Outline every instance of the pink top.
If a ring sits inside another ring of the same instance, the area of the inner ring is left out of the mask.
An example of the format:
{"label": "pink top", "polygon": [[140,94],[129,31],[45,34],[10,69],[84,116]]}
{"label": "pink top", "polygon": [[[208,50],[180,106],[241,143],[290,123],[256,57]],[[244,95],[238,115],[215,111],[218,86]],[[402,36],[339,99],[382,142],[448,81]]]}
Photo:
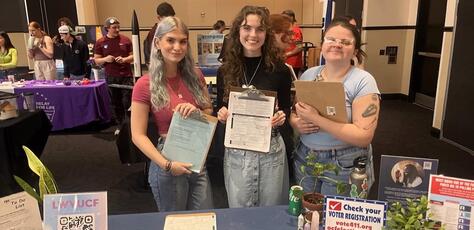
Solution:
{"label": "pink top", "polygon": [[[176,77],[172,78],[168,78],[167,90],[170,97],[170,101],[169,106],[166,106],[159,110],[154,110],[153,108],[153,113],[158,132],[160,135],[167,134],[171,121],[173,113],[173,109],[180,103],[190,103],[199,108],[199,109],[203,109],[198,106],[194,97],[190,91],[189,91],[181,77],[180,72]],[[146,104],[152,107],[151,99],[150,86],[150,76],[147,74],[140,78],[136,83],[133,89],[132,97],[132,101]],[[196,71],[202,83],[203,89],[204,90],[206,83],[203,75],[201,71],[197,69]],[[176,91],[172,89],[175,87]],[[173,88],[170,86],[174,86]]]}

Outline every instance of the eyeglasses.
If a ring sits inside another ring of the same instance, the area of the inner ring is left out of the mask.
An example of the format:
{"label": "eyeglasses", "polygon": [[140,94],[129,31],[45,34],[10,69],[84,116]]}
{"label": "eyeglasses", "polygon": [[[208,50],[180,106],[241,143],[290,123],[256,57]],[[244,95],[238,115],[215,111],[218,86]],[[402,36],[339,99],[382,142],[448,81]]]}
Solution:
{"label": "eyeglasses", "polygon": [[349,39],[351,40],[345,39],[339,39],[331,37],[324,37],[324,43],[330,45],[332,45],[336,43],[340,44],[344,46],[351,46],[353,44],[354,40],[355,39]]}

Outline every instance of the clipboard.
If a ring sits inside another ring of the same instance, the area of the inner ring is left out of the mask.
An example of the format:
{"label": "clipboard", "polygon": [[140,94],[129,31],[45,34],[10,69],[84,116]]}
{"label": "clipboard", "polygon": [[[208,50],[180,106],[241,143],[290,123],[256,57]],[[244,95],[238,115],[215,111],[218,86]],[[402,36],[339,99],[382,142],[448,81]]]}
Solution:
{"label": "clipboard", "polygon": [[298,80],[294,82],[296,91],[296,97],[298,101],[301,101],[316,108],[322,116],[336,122],[343,123],[348,123],[347,116],[345,100],[345,94],[343,84],[340,82],[332,82],[310,81],[306,81]]}
{"label": "clipboard", "polygon": [[216,213],[212,212],[207,213],[201,213],[179,214],[173,214],[165,216],[165,223],[163,229],[166,230],[186,230],[190,229],[199,230],[216,230],[217,228]]}
{"label": "clipboard", "polygon": [[270,152],[270,147],[271,133],[272,129],[271,124],[271,119],[274,113],[276,97],[277,93],[273,91],[267,91],[254,89],[232,88],[229,97],[229,115],[227,119],[225,136],[224,141],[224,146],[230,148],[242,149],[260,152]]}
{"label": "clipboard", "polygon": [[184,162],[192,164],[191,171],[198,173],[202,172],[213,137],[218,120],[217,118],[200,112],[194,112],[186,119],[182,118],[178,112],[174,112],[172,119],[163,148],[161,152],[168,160]]}

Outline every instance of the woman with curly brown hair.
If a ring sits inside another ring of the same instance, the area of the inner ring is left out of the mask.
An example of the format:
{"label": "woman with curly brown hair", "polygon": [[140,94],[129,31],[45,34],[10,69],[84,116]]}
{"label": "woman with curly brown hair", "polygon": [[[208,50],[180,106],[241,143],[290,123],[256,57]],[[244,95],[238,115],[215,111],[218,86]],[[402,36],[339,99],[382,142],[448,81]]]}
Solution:
{"label": "woman with curly brown hair", "polygon": [[[231,87],[244,87],[275,91],[277,95],[277,111],[272,118],[272,125],[276,131],[272,133],[270,151],[266,153],[230,148],[225,148],[224,163],[224,177],[230,207],[241,207],[266,206],[284,204],[288,202],[288,168],[286,156],[285,145],[280,134],[276,129],[284,123],[291,107],[290,98],[291,79],[289,70],[285,65],[275,43],[275,39],[270,25],[268,10],[262,7],[246,6],[239,13],[232,23],[229,35],[229,48],[225,53],[226,58],[218,73],[218,79],[224,79],[224,84],[218,84],[219,100],[224,101],[228,96]],[[224,105],[218,112],[218,119],[224,124],[229,114],[227,109]]]}

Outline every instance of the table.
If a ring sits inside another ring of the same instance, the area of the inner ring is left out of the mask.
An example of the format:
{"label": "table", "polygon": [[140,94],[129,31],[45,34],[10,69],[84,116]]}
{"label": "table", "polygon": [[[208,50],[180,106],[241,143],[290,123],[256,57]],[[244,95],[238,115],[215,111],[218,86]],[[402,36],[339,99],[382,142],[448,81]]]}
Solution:
{"label": "table", "polygon": [[32,179],[32,173],[27,164],[27,159],[21,145],[24,145],[31,149],[39,158],[46,144],[52,125],[43,111],[37,111],[35,112],[20,112],[19,117],[6,120],[0,121],[0,196],[8,195],[21,190],[14,180],[12,176],[17,175],[31,183]]}
{"label": "table", "polygon": [[[26,83],[24,87],[15,87],[13,91],[17,94],[31,92],[35,94],[36,104],[36,108],[44,110],[53,126],[52,131],[61,130],[87,124],[93,121],[100,121],[107,122],[111,120],[110,101],[107,85],[104,81],[91,81],[92,83],[88,85],[78,85],[74,84],[69,86],[64,85],[62,81],[37,81],[33,80]],[[23,108],[23,98],[20,96],[18,100],[19,108]]]}
{"label": "table", "polygon": [[282,229],[295,230],[297,227],[297,217],[289,215],[287,211],[288,205],[282,205],[280,206],[245,208],[238,208],[220,209],[195,211],[177,212],[163,212],[138,214],[116,215],[109,216],[108,223],[108,229],[121,230],[129,229],[140,230],[163,229],[166,215],[180,213],[205,212],[215,212],[217,216],[217,229],[233,230],[238,229],[249,230],[253,229],[260,230],[267,230]]}
{"label": "table", "polygon": [[217,81],[217,77],[216,79],[218,68],[221,66],[199,66],[199,68],[202,72],[205,78],[206,82],[206,84],[210,84],[215,85]]}

